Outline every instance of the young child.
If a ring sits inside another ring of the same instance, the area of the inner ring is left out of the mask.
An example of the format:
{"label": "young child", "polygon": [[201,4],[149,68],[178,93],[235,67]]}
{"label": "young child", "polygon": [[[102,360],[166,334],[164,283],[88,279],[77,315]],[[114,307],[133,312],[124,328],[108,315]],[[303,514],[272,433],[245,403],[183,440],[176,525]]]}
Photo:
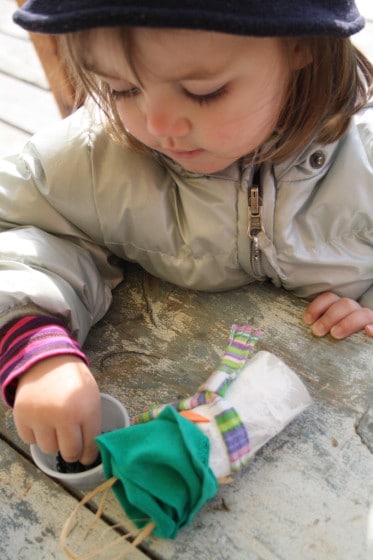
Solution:
{"label": "young child", "polygon": [[315,335],[341,339],[361,330],[373,337],[373,153],[372,66],[351,44],[349,36],[363,28],[363,20],[351,0],[300,2],[264,0],[185,2],[70,0],[28,0],[15,15],[15,21],[30,31],[61,35],[61,46],[79,88],[95,101],[51,129],[36,135],[20,155],[2,162],[0,176],[1,382],[5,401],[14,408],[14,418],[21,439],[51,453],[59,449],[65,460],[90,464],[97,452],[93,439],[100,429],[99,392],[80,345],[92,325],[104,315],[110,305],[112,289],[122,280],[121,260],[137,261],[150,273],[186,288],[221,291],[266,279],[311,300],[303,316]]}

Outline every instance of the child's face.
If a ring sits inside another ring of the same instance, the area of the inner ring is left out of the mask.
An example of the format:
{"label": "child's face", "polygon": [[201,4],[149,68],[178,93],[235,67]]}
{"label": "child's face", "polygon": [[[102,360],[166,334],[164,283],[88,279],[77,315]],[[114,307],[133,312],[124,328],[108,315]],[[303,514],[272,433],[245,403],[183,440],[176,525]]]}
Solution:
{"label": "child's face", "polygon": [[259,147],[271,134],[275,128],[287,93],[291,68],[284,40],[276,38],[263,38],[245,37],[199,31],[133,28],[129,35],[131,65],[125,55],[118,31],[110,29],[99,29],[93,32],[93,37],[86,63],[115,93],[118,112],[125,127],[135,138],[150,148],[160,151],[191,171],[205,173],[212,173],[223,169],[238,159]]}

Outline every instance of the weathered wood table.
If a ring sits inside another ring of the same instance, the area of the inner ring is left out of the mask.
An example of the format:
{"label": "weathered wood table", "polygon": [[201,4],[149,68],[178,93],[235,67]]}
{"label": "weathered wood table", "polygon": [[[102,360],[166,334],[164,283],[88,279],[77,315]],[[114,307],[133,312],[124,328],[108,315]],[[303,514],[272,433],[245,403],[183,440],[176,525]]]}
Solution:
{"label": "weathered wood table", "polygon": [[[109,313],[92,331],[85,345],[101,390],[117,397],[133,415],[152,403],[163,403],[191,394],[216,366],[224,350],[231,323],[252,324],[264,330],[264,335],[256,348],[270,350],[284,360],[305,382],[314,400],[312,406],[262,449],[243,471],[235,475],[232,483],[221,487],[216,497],[205,505],[191,525],[180,532],[175,541],[148,538],[137,551],[122,542],[110,552],[99,553],[95,558],[183,560],[367,560],[373,557],[369,516],[373,501],[373,341],[361,333],[339,343],[329,338],[315,339],[300,319],[306,303],[268,284],[254,284],[232,292],[213,294],[185,291],[155,279],[134,266],[130,266],[127,279],[114,294],[114,302]],[[59,485],[39,471],[30,460],[28,448],[19,441],[10,412],[2,405],[0,455],[0,559],[5,560],[49,560],[66,558],[59,545],[59,536],[63,525],[81,496]],[[127,522],[112,493],[106,503],[103,519],[95,525],[87,539],[100,551],[103,544],[112,538],[114,529],[104,532],[115,521],[126,528]],[[96,506],[95,501],[83,511],[83,525],[88,523]]]}

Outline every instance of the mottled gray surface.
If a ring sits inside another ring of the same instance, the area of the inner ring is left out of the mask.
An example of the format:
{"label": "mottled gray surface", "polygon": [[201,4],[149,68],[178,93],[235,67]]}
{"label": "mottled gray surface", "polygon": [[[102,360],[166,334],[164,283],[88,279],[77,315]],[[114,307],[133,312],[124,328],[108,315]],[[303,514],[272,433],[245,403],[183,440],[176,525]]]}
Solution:
{"label": "mottled gray surface", "polygon": [[[265,334],[256,347],[276,353],[303,379],[314,399],[313,405],[263,448],[243,471],[235,475],[232,483],[221,488],[217,496],[204,507],[192,524],[181,532],[175,541],[147,540],[144,553],[165,560],[260,560],[368,560],[367,535],[368,512],[373,500],[372,359],[373,341],[361,333],[341,342],[313,337],[300,318],[306,303],[267,284],[257,284],[233,292],[210,294],[184,291],[150,277],[136,267],[130,266],[126,280],[115,293],[113,305],[107,316],[91,332],[85,346],[101,390],[110,393],[121,400],[132,415],[155,403],[161,403],[191,394],[220,361],[232,322],[249,323],[262,328]],[[11,520],[15,510],[22,520],[23,531],[49,532],[41,546],[54,558],[58,547],[56,532],[48,531],[49,512],[53,512],[62,526],[68,513],[70,501],[63,509],[58,503],[68,497],[53,484],[55,494],[49,502],[34,503],[28,496],[8,495],[5,482],[10,460],[2,453],[1,525],[1,559],[13,560],[19,556],[5,554],[19,529]],[[23,460],[12,450],[13,469],[19,469],[14,483],[24,487],[24,476],[30,476],[44,488],[46,481],[30,464],[25,471]],[[28,451],[17,439],[9,413],[2,418],[1,432],[19,448]],[[123,522],[123,514],[112,495],[104,512],[112,519]]]}

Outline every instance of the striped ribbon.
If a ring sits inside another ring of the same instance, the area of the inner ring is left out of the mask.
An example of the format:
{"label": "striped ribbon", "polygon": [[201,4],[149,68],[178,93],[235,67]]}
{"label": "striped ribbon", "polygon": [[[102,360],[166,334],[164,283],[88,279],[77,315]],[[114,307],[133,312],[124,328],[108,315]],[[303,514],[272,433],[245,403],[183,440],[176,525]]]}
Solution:
{"label": "striped ribbon", "polygon": [[209,405],[209,410],[213,414],[226,446],[232,471],[238,470],[247,462],[250,451],[250,445],[249,436],[237,412],[224,398],[227,391],[232,382],[238,377],[246,362],[252,353],[255,345],[262,334],[260,330],[255,330],[250,326],[232,325],[229,340],[226,350],[217,369],[210,376],[198,389],[197,393],[190,397],[164,405],[152,408],[137,416],[133,419],[133,423],[144,423],[156,418],[166,406],[171,406],[178,411],[189,410],[205,404]]}

